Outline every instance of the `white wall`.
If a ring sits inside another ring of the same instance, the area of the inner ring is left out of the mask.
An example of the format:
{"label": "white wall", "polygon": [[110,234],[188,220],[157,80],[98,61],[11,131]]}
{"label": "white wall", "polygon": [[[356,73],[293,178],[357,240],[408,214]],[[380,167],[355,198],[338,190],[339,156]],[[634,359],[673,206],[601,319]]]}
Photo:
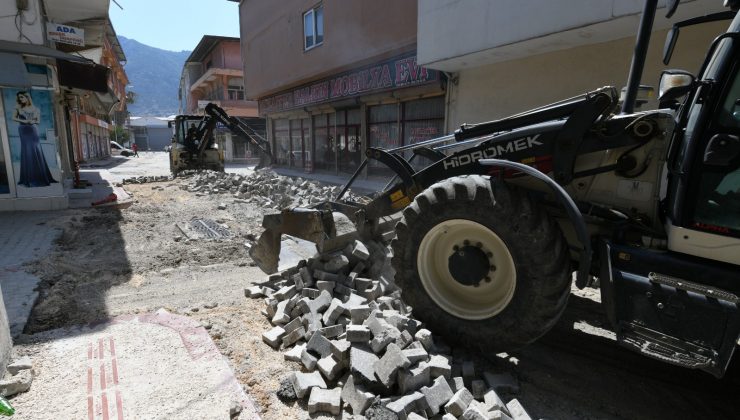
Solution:
{"label": "white wall", "polygon": [[[418,0],[418,63],[428,67],[445,71],[455,71],[585,45],[605,42],[635,35],[645,0]],[[711,12],[724,10],[721,0],[684,0],[675,16],[669,20],[664,18],[664,7],[665,1],[661,0],[655,24],[656,29],[668,28],[675,21]]]}
{"label": "white wall", "polygon": [[[453,80],[449,83],[448,130],[453,130],[463,123],[473,123],[493,120],[573,96],[608,85],[621,89],[626,83],[634,45],[634,38],[624,38],[616,41],[585,46],[479,67],[453,74]],[[682,29],[670,68],[681,68],[696,73],[704,60],[705,54],[713,38],[726,30],[729,21]],[[660,31],[653,34],[643,76],[642,84],[652,85],[657,92],[660,73],[664,67],[661,61],[662,49],[667,31]],[[645,108],[656,107],[655,102]]]}
{"label": "white wall", "polygon": [[[44,44],[44,37],[45,29],[40,11],[40,0],[28,0],[29,9],[16,16],[17,12],[15,0],[2,0],[0,3],[0,39],[9,41],[36,44]],[[23,31],[19,32],[18,27]]]}

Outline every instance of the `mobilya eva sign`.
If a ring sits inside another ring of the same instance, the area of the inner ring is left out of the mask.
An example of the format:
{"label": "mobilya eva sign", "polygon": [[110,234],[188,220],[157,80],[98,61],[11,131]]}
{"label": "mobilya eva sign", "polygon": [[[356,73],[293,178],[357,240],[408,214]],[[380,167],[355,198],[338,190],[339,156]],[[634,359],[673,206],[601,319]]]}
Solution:
{"label": "mobilya eva sign", "polygon": [[55,42],[79,46],[85,46],[84,37],[84,29],[74,27],[60,24],[52,23],[48,22],[47,25],[47,31],[48,39]]}
{"label": "mobilya eva sign", "polygon": [[415,53],[399,57],[363,68],[339,74],[330,78],[315,82],[259,101],[259,109],[261,114],[282,111],[294,108],[380,91],[404,87],[414,86],[440,81],[440,75],[438,71],[424,68],[417,65]]}

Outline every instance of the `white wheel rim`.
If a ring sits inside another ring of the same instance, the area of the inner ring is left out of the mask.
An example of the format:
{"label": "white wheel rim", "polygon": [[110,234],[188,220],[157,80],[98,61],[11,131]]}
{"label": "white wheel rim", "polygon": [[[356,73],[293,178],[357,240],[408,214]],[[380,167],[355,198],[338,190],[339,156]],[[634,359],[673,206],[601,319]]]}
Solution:
{"label": "white wheel rim", "polygon": [[[514,294],[516,283],[516,270],[513,259],[506,245],[500,237],[483,225],[473,221],[462,219],[450,219],[435,226],[422,238],[417,255],[417,269],[422,285],[427,293],[440,308],[453,315],[463,319],[478,320],[489,318],[498,314],[508,305]],[[491,265],[495,266],[495,270],[489,272],[490,281],[481,280],[478,286],[461,284],[450,273],[448,260],[455,251],[455,246],[461,246],[466,240],[473,244],[481,244],[481,250],[487,253]]]}

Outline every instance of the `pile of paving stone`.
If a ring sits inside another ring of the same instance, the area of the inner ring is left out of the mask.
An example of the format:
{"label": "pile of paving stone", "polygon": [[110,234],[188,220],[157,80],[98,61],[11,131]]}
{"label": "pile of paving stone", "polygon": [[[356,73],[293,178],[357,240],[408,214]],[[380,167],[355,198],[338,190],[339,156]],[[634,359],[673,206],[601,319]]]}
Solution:
{"label": "pile of paving stone", "polygon": [[34,378],[35,374],[32,363],[29,357],[24,356],[7,365],[5,377],[0,380],[0,395],[7,397],[20,393],[27,392],[30,388]]}
{"label": "pile of paving stone", "polygon": [[174,179],[170,176],[165,176],[142,176],[127,178],[122,181],[123,184],[141,184],[153,182],[161,182],[170,180]]}
{"label": "pile of paving stone", "polygon": [[296,266],[270,277],[267,283],[273,287],[255,286],[244,290],[247,297],[265,299],[266,306],[263,313],[275,327],[262,335],[263,341],[275,349],[284,351],[284,359],[302,364],[302,370],[293,372],[282,383],[277,396],[284,400],[308,399],[308,413],[327,412],[337,416],[344,409],[368,419],[522,419],[530,418],[516,398],[505,404],[500,396],[518,392],[518,382],[511,374],[477,373],[473,361],[453,359],[451,349],[411,316],[411,308],[400,299],[400,291],[393,285],[392,274],[389,270],[390,250],[376,241],[356,241],[341,252],[323,255],[300,263]]}
{"label": "pile of paving stone", "polygon": [[[269,169],[263,169],[247,175],[209,171],[183,171],[179,176],[188,177],[189,183],[181,187],[186,190],[198,194],[232,194],[234,199],[258,205],[264,208],[280,209],[292,207],[302,207],[332,199],[337,195],[341,187],[323,185],[318,182],[278,175]],[[353,194],[349,194],[344,197],[350,199],[357,199]]]}

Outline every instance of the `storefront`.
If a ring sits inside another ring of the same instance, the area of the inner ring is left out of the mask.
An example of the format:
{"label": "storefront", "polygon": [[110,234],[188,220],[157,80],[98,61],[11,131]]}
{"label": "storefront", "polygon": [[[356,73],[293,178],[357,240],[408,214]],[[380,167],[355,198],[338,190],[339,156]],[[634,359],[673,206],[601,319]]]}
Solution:
{"label": "storefront", "polygon": [[[418,67],[415,52],[316,81],[286,92],[282,92],[259,101],[260,114],[268,118],[268,133],[277,165],[293,168],[307,172],[324,171],[339,173],[353,173],[362,161],[367,147],[391,148],[426,140],[443,134],[445,119],[445,79],[440,72]],[[370,164],[370,173],[386,173],[381,164]]]}
{"label": "storefront", "polygon": [[[3,54],[2,60],[5,69],[18,76],[15,81],[5,73],[0,84],[0,209],[15,209],[23,206],[17,206],[16,200],[2,200],[9,199],[50,198],[37,208],[58,208],[66,206],[64,198],[62,169],[59,155],[58,126],[57,110],[54,105],[54,92],[51,77],[52,72],[42,59],[24,59],[21,55],[11,54]],[[54,197],[59,198],[58,203],[52,203]]]}

